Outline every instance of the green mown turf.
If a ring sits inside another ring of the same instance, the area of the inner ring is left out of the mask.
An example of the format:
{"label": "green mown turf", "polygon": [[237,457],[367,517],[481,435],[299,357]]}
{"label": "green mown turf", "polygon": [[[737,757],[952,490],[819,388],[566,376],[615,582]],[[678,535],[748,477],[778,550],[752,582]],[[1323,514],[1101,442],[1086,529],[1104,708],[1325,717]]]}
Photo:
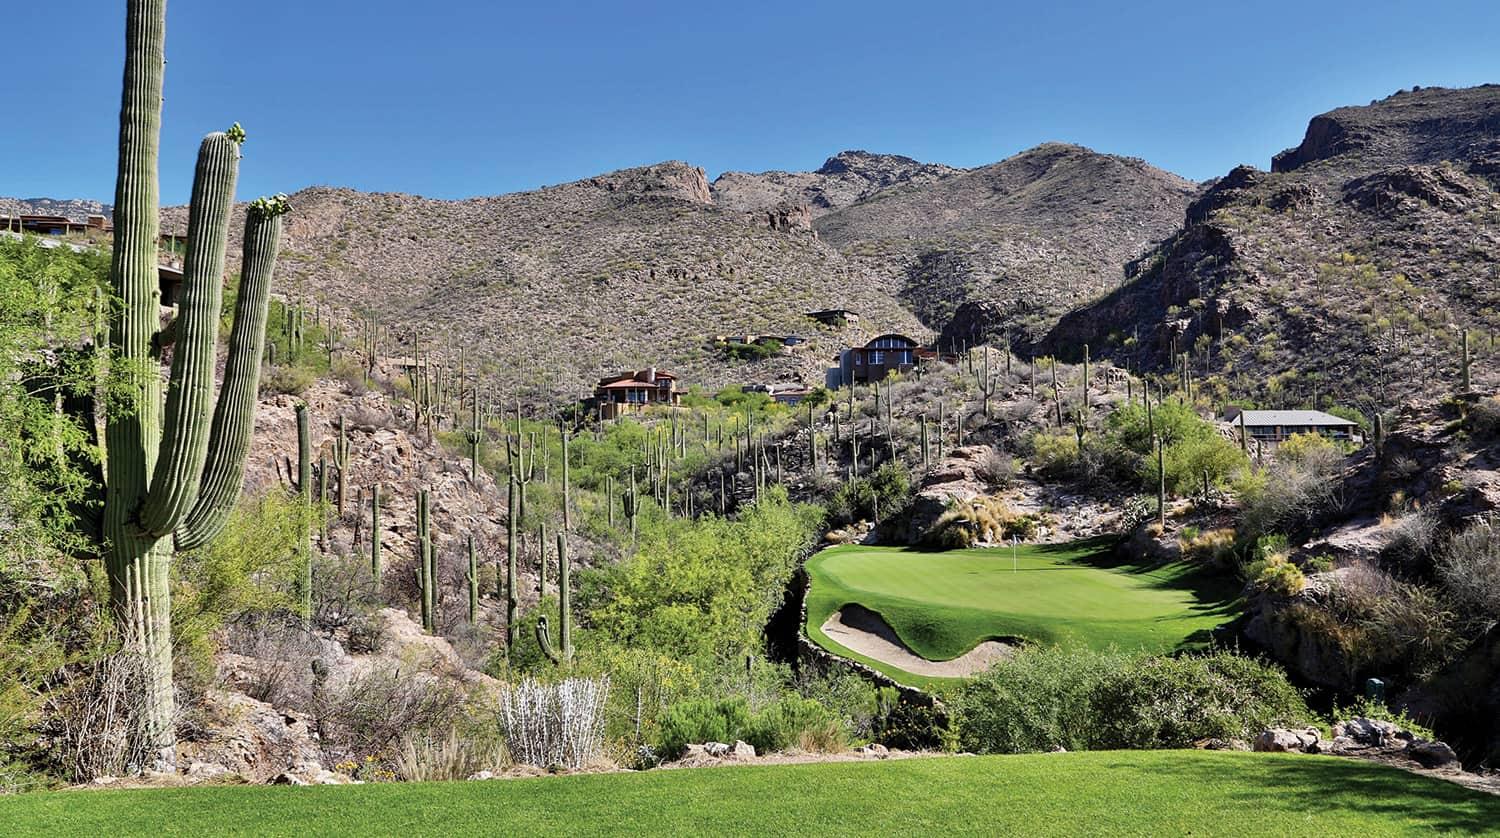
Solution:
{"label": "green mown turf", "polygon": [[253,835],[342,836],[671,834],[676,835],[1219,835],[1374,836],[1440,832],[1475,834],[1500,826],[1500,799],[1444,782],[1362,762],[1315,756],[1171,751],[937,758],[879,762],[737,767],[502,781],[321,787],[208,787],[158,790],[37,793],[0,799],[0,834],[11,836]]}
{"label": "green mown turf", "polygon": [[824,550],[806,563],[812,582],[807,604],[807,634],[833,652],[861,660],[905,682],[921,684],[943,679],[922,679],[850,652],[824,635],[820,628],[829,615],[852,602],[881,614],[907,646],[929,660],[947,660],[963,654],[985,639],[1015,637],[1038,643],[1076,643],[1091,647],[1168,652],[1205,643],[1211,629],[1234,616],[1239,584],[1183,562],[1147,567],[1110,562],[1111,542],[1096,539],[1063,545],[1021,545],[1013,568],[1011,548],[927,552],[890,547],[844,546]]}

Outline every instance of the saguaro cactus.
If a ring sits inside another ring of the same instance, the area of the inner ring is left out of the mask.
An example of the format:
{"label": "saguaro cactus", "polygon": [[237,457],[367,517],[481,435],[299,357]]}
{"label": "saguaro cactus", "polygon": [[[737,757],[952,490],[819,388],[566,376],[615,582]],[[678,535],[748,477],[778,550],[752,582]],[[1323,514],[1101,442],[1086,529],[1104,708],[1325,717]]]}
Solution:
{"label": "saguaro cactus", "polygon": [[381,499],[381,486],[377,483],[372,487],[371,516],[371,566],[372,576],[377,586],[381,583],[383,575],[382,554]]}
{"label": "saguaro cactus", "polygon": [[[115,208],[115,228],[110,279],[118,303],[110,318],[110,345],[118,363],[117,406],[108,416],[105,434],[107,473],[102,537],[113,609],[126,640],[141,651],[145,669],[141,702],[145,735],[162,768],[175,763],[168,570],[173,551],[201,546],[218,534],[238,497],[259,375],[271,276],[285,199],[258,201],[247,214],[241,290],[236,303],[225,376],[215,403],[213,389],[227,229],[244,132],[238,127],[206,136],[200,149],[191,200],[183,295],[177,320],[161,328],[157,268],[159,220],[158,154],[164,65],[165,0],[128,0]],[[162,345],[176,343],[166,390],[157,368]]]}
{"label": "saguaro cactus", "polygon": [[536,627],[537,640],[544,654],[555,664],[561,664],[571,660],[573,653],[571,640],[570,589],[570,564],[567,550],[566,533],[560,531],[557,536],[559,604],[559,644],[555,648],[551,642],[548,620],[545,615],[539,615]]}
{"label": "saguaro cactus", "polygon": [[1461,378],[1462,392],[1467,393],[1471,391],[1471,378],[1470,371],[1471,357],[1469,347],[1469,333],[1467,329],[1461,331]]}
{"label": "saguaro cactus", "polygon": [[417,519],[417,569],[420,593],[420,610],[421,620],[424,630],[432,632],[435,624],[434,603],[435,599],[433,595],[434,581],[432,573],[430,527],[429,493],[427,489],[419,490],[416,513]]}
{"label": "saguaro cactus", "polygon": [[301,553],[301,565],[298,587],[304,627],[310,626],[312,606],[312,553],[310,539],[312,488],[309,421],[306,403],[298,403],[295,408],[298,446],[298,481],[297,490],[300,501],[301,527],[298,549]]}

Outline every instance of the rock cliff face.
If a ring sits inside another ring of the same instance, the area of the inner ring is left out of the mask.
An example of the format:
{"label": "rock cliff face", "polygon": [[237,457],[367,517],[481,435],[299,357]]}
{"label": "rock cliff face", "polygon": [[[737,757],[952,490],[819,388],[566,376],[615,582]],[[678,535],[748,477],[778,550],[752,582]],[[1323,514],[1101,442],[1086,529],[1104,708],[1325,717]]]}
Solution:
{"label": "rock cliff face", "polygon": [[[1463,327],[1483,336],[1500,327],[1500,85],[1458,90],[1429,89],[1399,94],[1366,107],[1342,108],[1311,120],[1304,143],[1276,157],[1270,173],[1242,165],[1214,183],[1187,210],[1181,232],[1125,268],[1130,280],[1102,297],[1065,314],[1038,348],[1069,355],[1083,345],[1136,369],[1168,370],[1189,352],[1202,381],[1272,405],[1308,403],[1319,395],[1373,409],[1419,393],[1451,392],[1458,384],[1459,334]],[[1490,387],[1491,364],[1480,364],[1474,371]],[[1472,350],[1485,357],[1491,351],[1487,337]]]}
{"label": "rock cliff face", "polygon": [[1373,170],[1407,163],[1425,165],[1472,157],[1475,144],[1487,144],[1500,135],[1500,85],[1483,85],[1468,89],[1418,88],[1401,92],[1364,107],[1343,107],[1312,118],[1302,143],[1273,157],[1272,172],[1291,172],[1337,158],[1341,174],[1352,165]]}

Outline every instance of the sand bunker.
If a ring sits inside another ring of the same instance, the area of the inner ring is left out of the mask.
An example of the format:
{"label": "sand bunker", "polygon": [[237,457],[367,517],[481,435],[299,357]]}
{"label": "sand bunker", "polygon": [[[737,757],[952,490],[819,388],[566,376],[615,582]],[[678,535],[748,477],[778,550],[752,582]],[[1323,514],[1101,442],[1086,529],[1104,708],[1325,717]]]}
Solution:
{"label": "sand bunker", "polygon": [[848,604],[830,616],[820,629],[828,638],[849,650],[916,675],[932,677],[964,677],[983,671],[996,661],[1008,659],[1017,650],[1014,644],[992,640],[983,641],[964,655],[945,661],[930,661],[913,652],[899,637],[881,615],[857,604]]}

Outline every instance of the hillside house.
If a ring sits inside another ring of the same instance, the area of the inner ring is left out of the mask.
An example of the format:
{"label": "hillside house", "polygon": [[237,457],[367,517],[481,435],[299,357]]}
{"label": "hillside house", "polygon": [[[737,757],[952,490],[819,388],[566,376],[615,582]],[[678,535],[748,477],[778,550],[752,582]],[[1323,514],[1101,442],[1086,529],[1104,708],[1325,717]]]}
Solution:
{"label": "hillside house", "polygon": [[622,374],[600,380],[595,389],[594,398],[601,419],[611,419],[627,413],[641,412],[652,406],[665,406],[674,407],[680,405],[683,391],[677,387],[678,377],[670,372],[651,367],[644,370]]}
{"label": "hillside house", "polygon": [[859,317],[857,313],[844,309],[829,309],[807,312],[806,316],[824,325],[839,328],[859,325]]}
{"label": "hillside house", "polygon": [[62,236],[70,233],[99,232],[111,232],[113,228],[111,220],[104,215],[89,215],[82,221],[60,216],[37,214],[19,214],[17,215],[0,215],[0,230],[46,236]]}
{"label": "hillside house", "polygon": [[828,369],[826,385],[831,388],[883,380],[892,372],[909,372],[918,362],[921,348],[916,341],[906,336],[894,333],[888,333],[876,337],[861,347],[855,347],[843,350],[836,359],[840,366]]}
{"label": "hillside house", "polygon": [[1358,423],[1320,411],[1312,410],[1244,410],[1231,406],[1225,411],[1225,420],[1236,434],[1242,424],[1251,441],[1270,444],[1280,443],[1296,433],[1315,433],[1339,441],[1354,441],[1360,436]]}
{"label": "hillside house", "polygon": [[743,387],[745,392],[762,392],[767,394],[777,403],[788,406],[794,406],[811,394],[811,389],[800,383],[794,382],[778,382],[767,385],[757,384]]}

